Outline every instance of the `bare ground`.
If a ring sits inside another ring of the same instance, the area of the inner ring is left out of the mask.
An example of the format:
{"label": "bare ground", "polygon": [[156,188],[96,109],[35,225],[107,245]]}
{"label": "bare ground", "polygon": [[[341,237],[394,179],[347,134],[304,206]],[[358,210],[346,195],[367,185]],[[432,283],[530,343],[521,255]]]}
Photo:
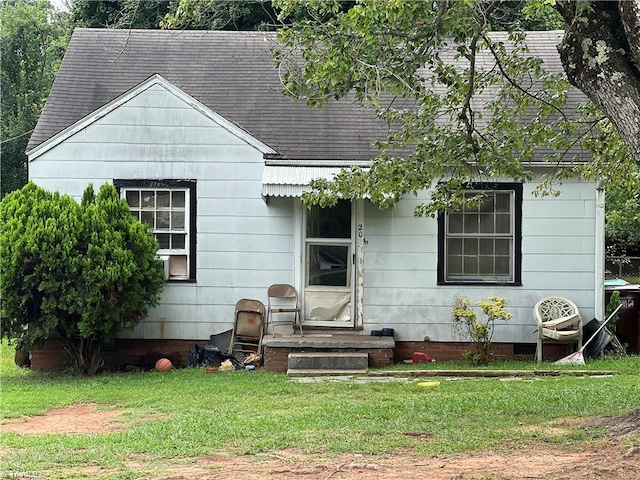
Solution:
{"label": "bare ground", "polygon": [[[508,453],[487,451],[446,456],[418,457],[408,451],[405,455],[385,456],[345,455],[327,458],[290,450],[273,453],[247,456],[219,455],[206,457],[187,464],[184,459],[179,459],[162,473],[147,480],[205,480],[241,478],[245,480],[271,479],[278,480],[361,480],[382,479],[477,480],[581,480],[595,478],[602,480],[640,480],[640,444],[624,440],[640,435],[640,407],[626,415],[618,417],[599,417],[583,424],[584,428],[605,428],[608,433],[603,441],[567,446],[548,444],[541,441],[525,449],[515,448]],[[31,435],[54,433],[104,433],[127,430],[127,423],[117,419],[123,412],[99,410],[95,404],[81,404],[50,411],[46,415],[6,421],[0,427],[0,431],[10,431]],[[109,473],[92,469],[80,469],[89,474]],[[132,458],[130,467],[135,468],[137,463]]]}

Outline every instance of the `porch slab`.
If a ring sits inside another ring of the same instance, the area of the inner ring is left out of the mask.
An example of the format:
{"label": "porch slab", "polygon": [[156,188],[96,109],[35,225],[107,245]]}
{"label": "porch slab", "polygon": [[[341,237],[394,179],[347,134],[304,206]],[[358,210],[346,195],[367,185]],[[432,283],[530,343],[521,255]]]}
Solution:
{"label": "porch slab", "polygon": [[312,349],[395,349],[395,342],[392,336],[381,337],[352,334],[306,334],[301,337],[299,335],[283,336],[278,336],[274,337],[267,335],[263,338],[262,344],[264,347],[279,348],[302,349],[306,348]]}
{"label": "porch slab", "polygon": [[[382,337],[350,333],[324,333],[307,333],[302,338],[298,335],[278,336],[274,337],[268,335],[263,337],[264,357],[264,368],[269,371],[286,372],[290,370],[289,359],[290,354],[323,354],[354,353],[367,355],[369,367],[377,368],[391,365],[394,360],[395,341],[392,336]],[[302,370],[313,369],[308,366],[298,365]],[[339,365],[334,365],[334,369],[342,370]],[[323,373],[328,373],[332,371],[328,369]]]}

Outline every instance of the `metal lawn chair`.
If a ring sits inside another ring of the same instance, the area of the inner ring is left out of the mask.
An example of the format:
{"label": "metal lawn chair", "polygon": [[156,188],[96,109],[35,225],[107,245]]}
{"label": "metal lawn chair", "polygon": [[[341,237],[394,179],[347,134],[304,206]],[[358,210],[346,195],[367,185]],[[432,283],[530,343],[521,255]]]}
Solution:
{"label": "metal lawn chair", "polygon": [[265,306],[261,301],[249,299],[243,299],[236,302],[234,324],[228,353],[236,357],[239,353],[243,359],[252,353],[262,357],[262,339],[264,331],[264,320]]}
{"label": "metal lawn chair", "polygon": [[279,324],[292,324],[294,331],[297,325],[300,331],[300,336],[303,336],[301,317],[301,310],[296,289],[292,285],[286,284],[273,284],[268,289],[267,329],[270,323],[271,325],[272,333],[275,337],[275,326]]}

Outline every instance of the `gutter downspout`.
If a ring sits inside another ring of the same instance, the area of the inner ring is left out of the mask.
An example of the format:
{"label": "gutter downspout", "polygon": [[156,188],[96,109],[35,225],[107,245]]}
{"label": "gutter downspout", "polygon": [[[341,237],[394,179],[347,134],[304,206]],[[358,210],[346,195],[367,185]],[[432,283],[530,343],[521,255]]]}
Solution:
{"label": "gutter downspout", "polygon": [[604,319],[605,312],[604,297],[605,259],[605,190],[604,183],[601,179],[596,182],[595,241],[595,297],[594,308],[595,318]]}

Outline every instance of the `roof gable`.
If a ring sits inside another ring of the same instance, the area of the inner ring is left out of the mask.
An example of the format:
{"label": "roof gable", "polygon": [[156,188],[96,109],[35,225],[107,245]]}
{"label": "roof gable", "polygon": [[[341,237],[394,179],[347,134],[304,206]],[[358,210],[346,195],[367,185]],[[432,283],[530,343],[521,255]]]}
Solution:
{"label": "roof gable", "polygon": [[141,96],[154,87],[159,87],[175,97],[179,101],[189,106],[245,143],[254,147],[263,154],[275,154],[275,151],[236,125],[215,112],[208,107],[184,92],[158,74],[154,74],[146,80],[94,111],[82,118],[28,152],[29,159],[33,160],[62,142],[108,115],[120,107]]}
{"label": "roof gable", "polygon": [[371,160],[377,153],[373,141],[385,137],[388,129],[373,111],[362,109],[350,99],[332,102],[321,109],[311,109],[283,95],[281,81],[270,50],[275,46],[275,34],[266,32],[189,31],[93,29],[79,28],[75,30],[44,109],[27,148],[31,152],[55,135],[101,108],[155,74],[161,75],[164,79],[271,148],[280,158],[319,161],[329,159],[338,159],[346,162]]}

